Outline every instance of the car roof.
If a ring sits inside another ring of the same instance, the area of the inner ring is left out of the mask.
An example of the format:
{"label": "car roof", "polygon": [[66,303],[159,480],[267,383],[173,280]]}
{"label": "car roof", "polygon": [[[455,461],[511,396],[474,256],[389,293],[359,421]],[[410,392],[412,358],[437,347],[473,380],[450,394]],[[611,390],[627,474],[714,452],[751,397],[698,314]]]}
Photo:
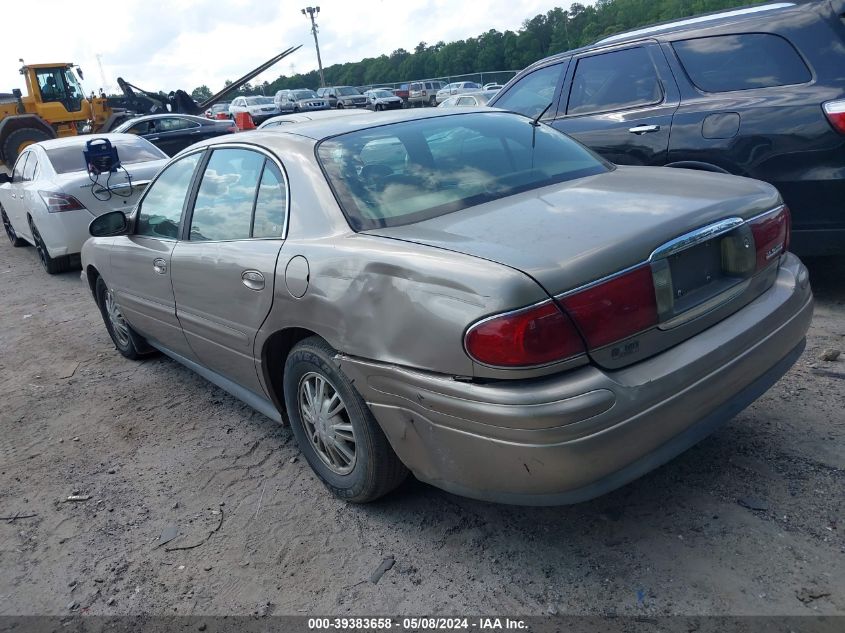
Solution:
{"label": "car roof", "polygon": [[[290,124],[306,122],[314,120],[320,120],[328,118],[355,116],[359,115],[370,114],[369,110],[355,109],[345,109],[341,110],[333,109],[308,112],[302,112],[275,116],[268,119],[259,126],[259,129],[264,129],[268,123],[276,121],[283,121]],[[269,126],[273,129],[278,129],[278,126]]]}
{"label": "car roof", "polygon": [[556,54],[531,64],[526,70],[533,69],[578,54],[606,46],[613,46],[645,39],[657,39],[669,41],[689,37],[697,32],[724,25],[756,19],[771,20],[774,14],[791,10],[802,4],[806,4],[807,0],[796,0],[789,2],[775,2],[713,12],[681,19],[658,23],[608,36],[589,45]]}
{"label": "car roof", "polygon": [[112,142],[130,140],[135,141],[140,140],[145,141],[135,134],[115,133],[105,133],[103,134],[90,134],[65,137],[42,141],[36,144],[46,150],[54,149],[64,147],[71,147],[77,145],[81,147],[91,140],[104,138]]}
{"label": "car roof", "polygon": [[[260,129],[261,133],[273,135],[290,134],[309,138],[318,141],[337,135],[381,126],[394,123],[446,116],[453,116],[459,114],[453,111],[443,111],[433,107],[423,109],[406,109],[375,113],[362,110],[362,114],[355,116],[337,116],[323,119],[298,122],[268,130]],[[469,108],[461,108],[460,115],[475,113],[503,112],[494,108],[486,107]],[[214,138],[206,142],[212,144]]]}

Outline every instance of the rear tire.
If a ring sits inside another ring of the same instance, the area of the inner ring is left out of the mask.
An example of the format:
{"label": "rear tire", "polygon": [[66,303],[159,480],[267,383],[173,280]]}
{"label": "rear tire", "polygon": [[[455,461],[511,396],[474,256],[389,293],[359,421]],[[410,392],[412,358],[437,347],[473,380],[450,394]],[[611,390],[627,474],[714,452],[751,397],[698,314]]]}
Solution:
{"label": "rear tire", "polygon": [[429,98],[429,105],[432,107],[436,107],[437,105],[436,95]]}
{"label": "rear tire", "polygon": [[311,467],[333,494],[347,501],[361,503],[373,501],[395,489],[406,478],[408,471],[396,455],[368,407],[351,382],[334,362],[336,352],[321,338],[315,336],[303,340],[294,347],[286,360],[284,374],[284,397],[289,420],[300,450]]}
{"label": "rear tire", "polygon": [[125,357],[131,360],[139,360],[155,352],[132,328],[125,320],[111,293],[102,277],[98,277],[95,287],[95,298],[108,333],[117,350]]}
{"label": "rear tire", "polygon": [[2,217],[2,222],[6,233],[13,247],[22,247],[28,244],[26,241],[19,237],[17,235],[2,205],[0,205],[0,217]]}
{"label": "rear tire", "polygon": [[45,243],[33,221],[30,218],[30,228],[37,254],[44,270],[51,275],[65,272],[70,269],[70,256],[51,257]]}
{"label": "rear tire", "polygon": [[22,151],[29,145],[53,138],[52,136],[37,128],[23,128],[10,133],[3,144],[3,151],[7,165],[13,165]]}

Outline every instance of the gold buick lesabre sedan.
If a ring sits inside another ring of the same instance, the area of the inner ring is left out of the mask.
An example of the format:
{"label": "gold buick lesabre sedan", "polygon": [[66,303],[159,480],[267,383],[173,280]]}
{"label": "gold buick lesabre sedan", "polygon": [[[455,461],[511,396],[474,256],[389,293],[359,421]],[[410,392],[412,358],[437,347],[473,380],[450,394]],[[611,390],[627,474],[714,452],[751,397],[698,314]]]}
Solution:
{"label": "gold buick lesabre sedan", "polygon": [[491,109],[430,110],[323,119],[202,142],[175,156],[150,184],[130,216],[114,212],[94,220],[82,252],[83,271],[116,348],[132,360],[159,349],[275,420],[289,421],[304,457],[332,492],[352,502],[372,501],[397,487],[410,470],[417,478],[458,494],[512,504],[559,504],[583,501],[618,487],[680,454],[760,396],[790,368],[802,351],[813,308],[807,270],[789,250],[789,214],[775,188],[760,181],[682,169],[614,166],[553,128],[519,115]]}

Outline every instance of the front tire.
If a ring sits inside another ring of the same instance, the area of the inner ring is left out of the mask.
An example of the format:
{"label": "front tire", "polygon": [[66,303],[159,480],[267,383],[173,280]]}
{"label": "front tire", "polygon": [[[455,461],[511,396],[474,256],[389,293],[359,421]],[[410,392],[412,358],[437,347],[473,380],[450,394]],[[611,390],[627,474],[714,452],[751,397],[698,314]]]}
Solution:
{"label": "front tire", "polygon": [[342,102],[338,102],[336,106],[337,109],[344,109],[344,106]]}
{"label": "front tire", "polygon": [[352,383],[334,362],[335,351],[320,337],[310,337],[297,344],[286,359],[284,377],[284,397],[289,420],[301,452],[312,468],[332,493],[347,501],[358,503],[370,502],[388,493],[400,485],[407,475],[407,470],[393,451],[384,433]]}
{"label": "front tire", "polygon": [[0,204],[0,216],[2,219],[3,226],[9,240],[13,247],[20,247],[24,246],[28,243],[18,236],[7,215],[4,208]]}
{"label": "front tire", "polygon": [[108,333],[117,350],[125,357],[131,360],[138,360],[154,352],[124,319],[119,307],[116,303],[113,295],[102,278],[98,277],[95,287],[95,298]]}
{"label": "front tire", "polygon": [[47,248],[34,222],[30,220],[30,228],[37,254],[44,270],[51,275],[65,272],[70,269],[70,258],[67,256],[51,257]]}

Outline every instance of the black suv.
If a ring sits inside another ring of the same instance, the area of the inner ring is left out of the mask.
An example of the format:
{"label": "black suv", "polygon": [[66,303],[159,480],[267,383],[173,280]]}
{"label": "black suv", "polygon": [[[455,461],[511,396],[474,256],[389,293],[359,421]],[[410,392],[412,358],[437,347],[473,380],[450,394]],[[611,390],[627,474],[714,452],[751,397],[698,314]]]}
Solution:
{"label": "black suv", "polygon": [[803,255],[845,254],[845,0],[765,4],[676,21],[609,37],[590,46],[541,60],[517,75],[488,105],[536,117],[548,108],[541,120],[571,135],[615,163],[631,165],[665,165],[719,171],[760,179],[777,186],[793,214],[792,250]]}

